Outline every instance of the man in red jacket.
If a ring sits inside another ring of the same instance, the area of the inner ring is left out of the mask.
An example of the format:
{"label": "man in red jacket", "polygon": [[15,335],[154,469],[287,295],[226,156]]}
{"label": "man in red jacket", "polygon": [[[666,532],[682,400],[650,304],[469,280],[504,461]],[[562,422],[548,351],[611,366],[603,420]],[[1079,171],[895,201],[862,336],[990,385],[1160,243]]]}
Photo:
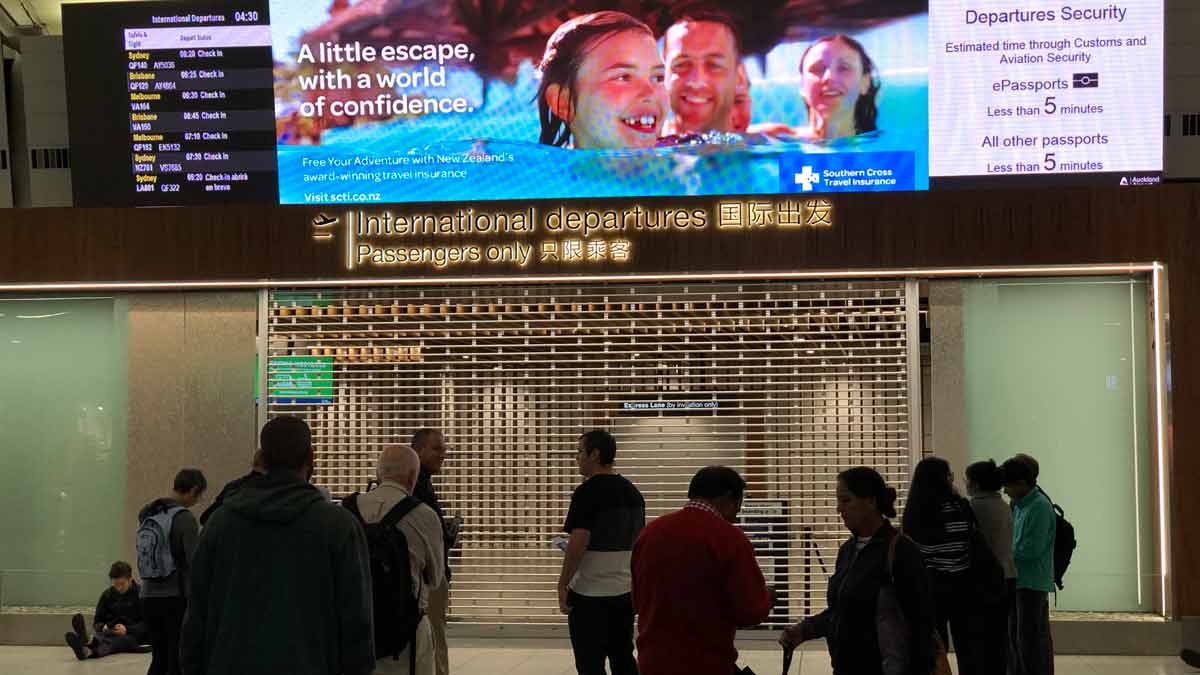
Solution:
{"label": "man in red jacket", "polygon": [[746,483],[737,472],[729,467],[711,466],[700,470],[689,483],[688,502],[682,510],[657,518],[643,530],[632,552],[632,597],[638,620],[638,662],[641,675],[731,675],[736,671],[737,651],[733,643],[737,629],[756,625],[766,620],[775,602],[755,558],[753,546],[744,533],[733,524],[741,507]]}

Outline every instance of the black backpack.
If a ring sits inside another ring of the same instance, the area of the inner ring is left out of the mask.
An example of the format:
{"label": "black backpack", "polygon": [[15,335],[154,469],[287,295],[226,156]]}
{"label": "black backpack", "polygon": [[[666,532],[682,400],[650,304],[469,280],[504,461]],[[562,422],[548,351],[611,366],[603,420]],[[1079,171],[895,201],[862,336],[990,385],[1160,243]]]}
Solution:
{"label": "black backpack", "polygon": [[[358,508],[358,492],[344,499],[343,504],[363,525],[368,545],[370,560],[376,658],[390,657],[397,659],[402,651],[414,641],[418,625],[423,617],[412,581],[411,561],[406,536],[397,526],[400,520],[422,503],[410,495],[398,503],[377,523],[366,523]],[[410,650],[410,673],[415,671],[416,646]]]}
{"label": "black backpack", "polygon": [[1053,554],[1054,582],[1058,590],[1064,590],[1063,579],[1070,564],[1073,553],[1077,545],[1074,527],[1065,517],[1064,510],[1058,505],[1053,500],[1039,485],[1038,489],[1051,502],[1055,515],[1055,542]]}

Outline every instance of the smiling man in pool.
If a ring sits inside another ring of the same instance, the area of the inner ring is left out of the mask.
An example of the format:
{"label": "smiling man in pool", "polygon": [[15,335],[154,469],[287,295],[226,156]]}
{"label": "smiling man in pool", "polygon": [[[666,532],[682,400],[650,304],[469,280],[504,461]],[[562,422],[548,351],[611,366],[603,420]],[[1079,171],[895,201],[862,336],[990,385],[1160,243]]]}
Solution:
{"label": "smiling man in pool", "polygon": [[664,130],[664,135],[702,134],[713,131],[734,132],[735,102],[739,80],[745,80],[745,72],[740,60],[741,46],[737,23],[732,17],[717,10],[701,9],[681,15],[664,35],[664,59],[667,65],[667,85],[673,117]]}
{"label": "smiling man in pool", "polygon": [[664,68],[651,30],[642,22],[626,14],[613,11],[603,11],[577,17],[561,25],[549,39],[540,67],[542,78],[538,98],[542,144],[588,149],[654,148],[668,109]]}

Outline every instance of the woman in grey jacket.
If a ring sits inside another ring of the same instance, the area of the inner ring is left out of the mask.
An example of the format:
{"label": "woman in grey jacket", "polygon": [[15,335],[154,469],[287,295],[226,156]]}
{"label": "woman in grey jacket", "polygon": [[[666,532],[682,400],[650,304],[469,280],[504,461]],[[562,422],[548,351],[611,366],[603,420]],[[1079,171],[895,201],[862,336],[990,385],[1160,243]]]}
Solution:
{"label": "woman in grey jacket", "polygon": [[965,471],[966,485],[971,507],[980,533],[1004,571],[1006,583],[1006,596],[1004,602],[985,609],[985,627],[982,647],[987,675],[1003,675],[1006,671],[1008,620],[1009,603],[1014,591],[1016,572],[1012,548],[1013,527],[1012,510],[1001,496],[1002,473],[992,459],[970,464]]}

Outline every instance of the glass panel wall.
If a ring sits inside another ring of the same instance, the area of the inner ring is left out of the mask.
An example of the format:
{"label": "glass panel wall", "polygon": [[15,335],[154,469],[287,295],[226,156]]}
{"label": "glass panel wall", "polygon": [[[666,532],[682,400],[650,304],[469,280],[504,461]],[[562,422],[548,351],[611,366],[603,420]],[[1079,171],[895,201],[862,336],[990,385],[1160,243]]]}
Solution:
{"label": "glass panel wall", "polygon": [[1128,277],[1048,280],[984,280],[965,283],[963,309],[968,462],[993,457],[999,462],[1020,451],[1040,461],[1040,485],[1064,510],[1075,527],[1078,546],[1057,603],[1057,610],[1096,611],[1154,611],[1159,584],[1155,553],[1155,508],[1152,470],[1148,383],[1152,373],[1148,342],[1148,281]]}
{"label": "glass panel wall", "polygon": [[254,293],[149,293],[115,297],[0,298],[0,604],[7,613],[21,607],[91,609],[108,582],[106,575],[113,560],[133,561],[133,537],[138,509],[150,500],[169,494],[175,473],[182,467],[198,467],[207,475],[211,489],[195,510],[199,514],[225,482],[246,472],[255,447],[253,394],[256,314]]}
{"label": "glass panel wall", "polygon": [[4,543],[0,548],[0,606],[18,606],[92,606],[104,584],[109,564],[123,556],[127,437],[126,302],[112,298],[42,298],[34,299],[0,299],[0,449],[0,527]]}

